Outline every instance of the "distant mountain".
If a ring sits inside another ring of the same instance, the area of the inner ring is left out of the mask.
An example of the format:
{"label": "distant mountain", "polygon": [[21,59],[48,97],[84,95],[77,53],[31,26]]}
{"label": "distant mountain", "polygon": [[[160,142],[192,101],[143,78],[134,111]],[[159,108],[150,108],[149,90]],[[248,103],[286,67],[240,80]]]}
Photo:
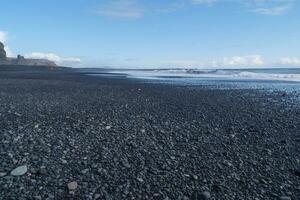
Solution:
{"label": "distant mountain", "polygon": [[57,66],[55,62],[45,59],[27,59],[20,55],[17,56],[17,58],[7,57],[6,50],[5,52],[4,44],[0,42],[0,65],[18,65],[43,66],[48,66],[52,67]]}

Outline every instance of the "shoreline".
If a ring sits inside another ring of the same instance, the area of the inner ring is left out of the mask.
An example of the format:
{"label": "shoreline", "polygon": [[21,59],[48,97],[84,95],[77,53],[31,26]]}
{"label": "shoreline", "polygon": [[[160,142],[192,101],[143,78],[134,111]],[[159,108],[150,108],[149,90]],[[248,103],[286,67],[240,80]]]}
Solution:
{"label": "shoreline", "polygon": [[[52,72],[0,72],[0,161],[0,197],[6,199],[20,199],[24,198],[47,199],[202,199],[209,194],[210,199],[279,199],[286,196],[296,200],[300,195],[300,178],[298,173],[300,169],[300,107],[289,107],[288,96],[277,93],[264,93],[250,89],[224,90],[156,84],[150,84],[121,78],[85,76],[75,71],[62,71]],[[11,170],[24,165],[29,168],[24,175],[17,177],[10,175]],[[73,182],[77,183],[75,190],[67,186]]]}

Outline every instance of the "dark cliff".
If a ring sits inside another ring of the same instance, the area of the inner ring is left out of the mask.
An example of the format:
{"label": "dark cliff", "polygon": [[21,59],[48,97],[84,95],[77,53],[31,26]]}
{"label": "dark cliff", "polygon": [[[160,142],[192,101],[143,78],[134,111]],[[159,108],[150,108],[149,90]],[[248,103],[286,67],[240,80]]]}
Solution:
{"label": "dark cliff", "polygon": [[0,42],[0,65],[22,65],[39,66],[57,66],[55,62],[49,60],[43,59],[27,59],[20,55],[16,56],[18,57],[16,58],[7,57],[7,56],[6,52],[4,48],[4,44]]}

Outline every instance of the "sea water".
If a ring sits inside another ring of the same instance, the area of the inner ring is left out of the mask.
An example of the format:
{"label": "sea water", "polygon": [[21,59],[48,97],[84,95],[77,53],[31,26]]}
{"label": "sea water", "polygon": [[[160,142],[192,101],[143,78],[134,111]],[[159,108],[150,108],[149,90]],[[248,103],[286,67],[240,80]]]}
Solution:
{"label": "sea water", "polygon": [[185,86],[207,86],[219,89],[266,89],[272,91],[274,90],[300,93],[300,68],[276,68],[254,69],[188,69],[178,68],[176,69],[105,69],[93,70],[93,75],[97,75],[98,71],[100,76],[105,76],[105,74],[112,76],[120,76],[145,82],[154,83],[160,83]]}

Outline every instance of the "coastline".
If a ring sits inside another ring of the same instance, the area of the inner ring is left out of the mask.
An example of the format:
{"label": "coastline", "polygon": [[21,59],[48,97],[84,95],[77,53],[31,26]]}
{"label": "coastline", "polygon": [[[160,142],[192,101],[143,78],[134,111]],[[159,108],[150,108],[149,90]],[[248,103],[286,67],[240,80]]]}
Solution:
{"label": "coastline", "polygon": [[[22,72],[18,71],[12,72],[0,71],[0,132],[0,161],[0,173],[7,173],[0,177],[0,196],[9,199],[33,198],[40,199],[168,199],[199,199],[203,197],[203,192],[209,192],[211,199],[278,199],[284,195],[296,200],[300,195],[300,161],[300,107],[290,108],[287,100],[290,96],[279,93],[266,93],[252,89],[221,90],[204,87],[188,87],[146,83],[119,77],[101,77],[87,76],[74,70]],[[26,165],[29,171],[23,176],[15,177],[8,174],[19,165]],[[68,191],[67,184],[75,180],[79,184],[76,190]]]}

